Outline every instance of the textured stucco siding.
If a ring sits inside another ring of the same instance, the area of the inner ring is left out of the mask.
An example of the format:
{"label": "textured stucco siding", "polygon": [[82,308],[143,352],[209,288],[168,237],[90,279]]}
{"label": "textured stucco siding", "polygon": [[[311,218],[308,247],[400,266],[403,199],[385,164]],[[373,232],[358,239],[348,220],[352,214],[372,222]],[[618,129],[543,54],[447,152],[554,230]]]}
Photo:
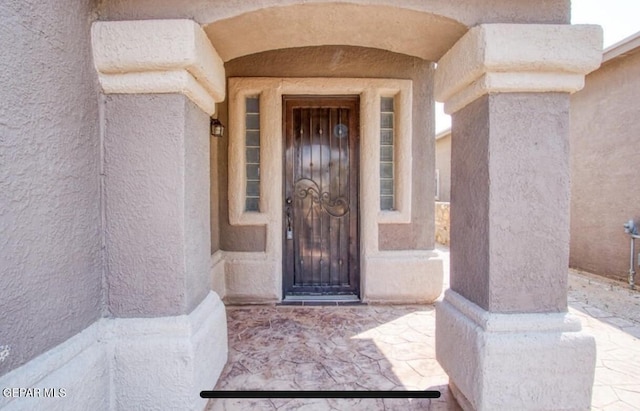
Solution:
{"label": "textured stucco siding", "polygon": [[[454,115],[452,123],[452,149],[451,162],[452,172],[450,218],[451,220],[450,237],[452,253],[450,263],[452,289],[474,303],[486,309],[489,300],[488,289],[490,263],[488,234],[489,230],[489,193],[486,186],[489,178],[489,145],[490,133],[488,97],[485,96],[470,104]],[[457,244],[464,245],[457,250]]]}
{"label": "textured stucco siding", "polygon": [[[433,135],[434,126],[432,88],[433,68],[431,63],[415,58],[379,50],[342,46],[318,47],[271,51],[233,60],[225,64],[228,77],[309,77],[390,78],[413,80],[413,133],[412,144],[413,168],[411,224],[380,224],[379,246],[381,250],[424,249],[433,249],[433,211],[434,174],[433,167],[435,145]],[[213,196],[213,201],[219,201],[220,217],[220,242],[222,250],[235,251],[264,251],[266,234],[264,227],[237,227],[228,225],[227,206],[227,153],[221,149],[218,154],[219,197]],[[228,121],[224,117],[227,110],[223,107],[220,111],[222,122]]]}
{"label": "textured stucco siding", "polygon": [[623,224],[631,218],[640,223],[640,109],[638,102],[640,91],[640,52],[637,50],[629,55],[612,60],[586,77],[585,88],[571,97],[571,174],[572,182],[570,266],[605,276],[626,280],[629,268],[629,236],[624,233]]}
{"label": "textured stucco siding", "polygon": [[100,184],[97,80],[91,57],[89,32],[94,1],[33,1],[9,0],[0,2],[0,166],[0,346],[9,346],[9,354],[0,364],[0,376],[68,339],[93,323],[101,314],[102,296]]}
{"label": "textured stucco siding", "polygon": [[184,222],[185,226],[186,284],[186,313],[190,312],[202,302],[211,289],[211,279],[210,275],[211,259],[210,251],[211,247],[210,220],[211,216],[210,205],[210,149],[209,116],[188,99],[184,106],[185,113],[184,134],[185,150],[183,154],[184,173],[185,209]]}
{"label": "textured stucco siding", "polygon": [[162,95],[111,95],[106,97],[105,122],[106,219],[107,261],[109,308],[114,315],[126,317],[178,315],[190,312],[205,296],[210,287],[208,276],[210,269],[209,197],[208,116],[183,95],[166,94]]}
{"label": "textured stucco siding", "polygon": [[[511,22],[516,23],[568,23],[570,19],[570,0],[515,1],[511,0],[475,0],[470,4],[469,0],[436,0],[432,1],[410,0],[369,0],[368,2],[356,0],[343,0],[343,3],[382,5],[411,9],[441,15],[460,22],[470,27],[483,23]],[[335,0],[161,0],[144,0],[140,1],[118,0],[102,0],[101,5],[101,18],[114,20],[160,18],[195,18],[199,23],[204,24],[254,11],[259,8],[278,7],[308,3],[328,3],[329,10]]]}
{"label": "textured stucco siding", "polygon": [[451,263],[451,288],[487,311],[508,313],[517,312],[552,312],[566,310],[566,300],[569,239],[569,97],[567,93],[510,93],[484,96],[454,114],[452,134]]}

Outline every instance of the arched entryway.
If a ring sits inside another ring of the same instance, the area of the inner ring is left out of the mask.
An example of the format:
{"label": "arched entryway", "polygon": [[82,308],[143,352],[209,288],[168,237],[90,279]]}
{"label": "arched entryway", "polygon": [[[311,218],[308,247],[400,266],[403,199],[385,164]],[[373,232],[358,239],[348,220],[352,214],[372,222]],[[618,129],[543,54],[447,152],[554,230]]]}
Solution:
{"label": "arched entryway", "polygon": [[[594,355],[594,343],[566,313],[566,277],[568,218],[568,95],[581,87],[582,76],[599,64],[598,31],[591,27],[573,27],[568,24],[568,2],[549,3],[488,1],[471,6],[447,2],[416,3],[412,2],[286,2],[270,5],[229,1],[217,8],[195,0],[180,6],[165,4],[152,8],[121,2],[104,2],[103,19],[163,19],[95,24],[96,63],[105,93],[133,94],[114,98],[105,115],[115,124],[126,115],[133,128],[141,126],[129,117],[145,118],[149,110],[180,122],[181,133],[165,132],[182,150],[170,175],[188,176],[169,201],[185,219],[172,249],[177,258],[187,259],[183,291],[194,298],[177,312],[189,312],[209,287],[201,276],[205,260],[211,259],[212,286],[222,297],[250,303],[282,300],[280,277],[260,273],[275,273],[282,265],[282,195],[281,96],[287,94],[359,94],[362,126],[370,128],[360,141],[371,146],[362,161],[371,167],[361,174],[361,200],[368,207],[360,224],[370,241],[359,248],[363,264],[363,290],[370,286],[372,302],[379,286],[378,302],[435,299],[411,293],[425,283],[425,271],[437,271],[437,259],[429,254],[433,246],[433,208],[433,164],[433,95],[453,114],[451,289],[438,306],[438,358],[447,372],[459,401],[470,409],[525,408],[542,397],[568,408],[588,406]],[[391,172],[399,207],[381,210],[381,116],[382,98],[395,98],[396,118],[407,122],[407,156],[394,155],[395,166],[412,164],[406,173]],[[214,100],[229,127],[230,140],[213,140],[211,184],[212,203],[193,184],[204,184],[198,150],[190,144],[194,135],[205,133]],[[349,68],[347,55],[360,55],[357,68],[374,55],[409,68],[419,60],[426,76],[421,82],[380,69],[381,75],[334,75]],[[248,114],[259,114],[261,134],[258,161],[249,161],[248,131]],[[257,164],[275,179],[260,180],[259,190],[249,194],[248,166]],[[172,307],[175,288],[163,287],[154,279],[156,299]],[[190,241],[210,225],[202,210],[212,210],[211,243]],[[166,152],[140,140],[147,154],[161,163]],[[166,181],[147,175],[133,175],[153,187],[165,186]],[[122,189],[127,204],[135,203],[141,192]],[[248,111],[247,97],[260,100],[259,113]],[[115,295],[128,284],[121,278],[114,278],[112,291]],[[315,55],[335,58],[305,68]],[[258,212],[246,208],[248,198],[258,198]],[[117,236],[110,239],[112,247],[120,247],[125,240]],[[535,217],[535,232],[522,215]],[[163,20],[195,16],[200,26],[188,20]],[[144,390],[133,383],[118,390]],[[246,74],[231,80],[228,70]],[[166,224],[165,216],[156,216],[156,224]],[[160,313],[153,310],[137,314],[142,317]],[[180,100],[163,108],[161,101]],[[227,346],[221,342],[214,350],[225,351]],[[176,120],[175,109],[187,113]],[[107,130],[106,139],[118,139]],[[294,64],[303,55],[305,64]]]}

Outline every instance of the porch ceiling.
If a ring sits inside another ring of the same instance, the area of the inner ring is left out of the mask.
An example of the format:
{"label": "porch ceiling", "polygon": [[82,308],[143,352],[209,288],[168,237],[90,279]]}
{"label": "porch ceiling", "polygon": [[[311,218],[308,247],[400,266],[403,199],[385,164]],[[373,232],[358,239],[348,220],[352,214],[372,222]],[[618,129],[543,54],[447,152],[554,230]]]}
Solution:
{"label": "porch ceiling", "polygon": [[272,7],[246,13],[214,22],[203,27],[224,62],[239,57],[269,50],[298,47],[328,45],[347,45],[382,49],[417,57],[436,62],[468,29],[465,25],[449,18],[431,13],[389,6],[371,5],[367,6],[343,3],[323,3],[321,4],[303,4],[280,7]]}

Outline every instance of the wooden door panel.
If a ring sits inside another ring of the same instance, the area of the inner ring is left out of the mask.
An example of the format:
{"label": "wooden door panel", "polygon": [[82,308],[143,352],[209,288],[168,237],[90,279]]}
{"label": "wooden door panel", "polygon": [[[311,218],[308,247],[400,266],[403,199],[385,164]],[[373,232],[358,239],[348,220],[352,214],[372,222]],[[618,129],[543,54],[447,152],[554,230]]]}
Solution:
{"label": "wooden door panel", "polygon": [[358,151],[358,98],[284,97],[284,109],[286,146],[285,157],[285,207],[284,286],[286,294],[357,294],[359,290],[358,227],[358,193],[357,189]]}

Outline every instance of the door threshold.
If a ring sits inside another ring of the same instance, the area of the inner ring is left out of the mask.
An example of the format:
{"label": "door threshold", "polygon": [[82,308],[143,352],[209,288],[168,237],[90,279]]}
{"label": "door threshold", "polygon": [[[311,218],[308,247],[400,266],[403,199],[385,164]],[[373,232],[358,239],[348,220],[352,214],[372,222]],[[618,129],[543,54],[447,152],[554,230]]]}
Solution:
{"label": "door threshold", "polygon": [[363,304],[357,296],[353,295],[286,295],[280,305],[303,305],[307,306],[314,305],[359,305]]}

